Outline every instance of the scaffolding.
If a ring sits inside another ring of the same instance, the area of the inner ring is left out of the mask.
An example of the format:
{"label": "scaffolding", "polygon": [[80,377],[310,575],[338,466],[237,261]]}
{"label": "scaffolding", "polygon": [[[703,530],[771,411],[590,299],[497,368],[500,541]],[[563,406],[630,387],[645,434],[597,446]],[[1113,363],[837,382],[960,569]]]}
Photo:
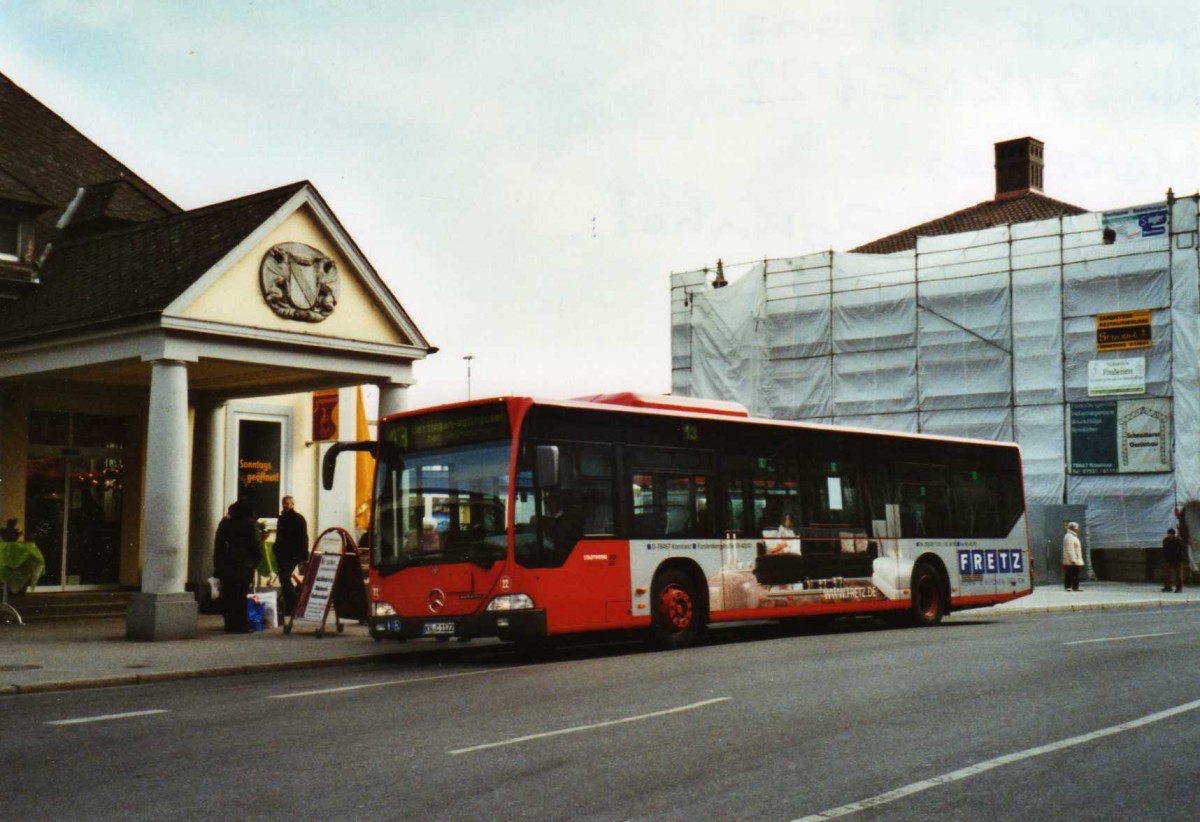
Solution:
{"label": "scaffolding", "polygon": [[742,402],[755,416],[1016,442],[1022,447],[1028,504],[1032,506],[1086,505],[1091,548],[1144,548],[1158,544],[1183,502],[1200,500],[1200,282],[1197,231],[1198,196],[1160,203],[919,239],[915,250],[883,255],[827,252],[747,263],[727,287],[713,288],[709,269],[672,274],[672,390],[680,395]]}

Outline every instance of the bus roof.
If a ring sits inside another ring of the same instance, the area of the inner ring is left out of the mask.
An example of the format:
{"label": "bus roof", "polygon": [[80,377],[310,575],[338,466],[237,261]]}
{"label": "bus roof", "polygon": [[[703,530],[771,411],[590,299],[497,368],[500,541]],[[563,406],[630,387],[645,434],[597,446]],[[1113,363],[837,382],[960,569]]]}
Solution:
{"label": "bus roof", "polygon": [[646,408],[693,413],[706,413],[745,418],[751,417],[748,409],[740,403],[669,395],[654,395],[631,392],[592,395],[574,398],[575,401],[611,405],[620,405],[639,408]]}
{"label": "bus roof", "polygon": [[516,395],[496,396],[410,410],[387,416],[384,420],[415,415],[424,412],[500,402],[516,402],[520,404],[572,408],[608,409],[613,411],[660,416],[692,416],[731,421],[738,420],[748,424],[797,428],[843,433],[900,438],[937,442],[949,442],[1019,449],[1018,443],[984,439],[868,428],[801,421],[753,417],[743,405],[733,402],[668,395],[651,395],[632,392],[591,395],[570,399],[547,399]]}

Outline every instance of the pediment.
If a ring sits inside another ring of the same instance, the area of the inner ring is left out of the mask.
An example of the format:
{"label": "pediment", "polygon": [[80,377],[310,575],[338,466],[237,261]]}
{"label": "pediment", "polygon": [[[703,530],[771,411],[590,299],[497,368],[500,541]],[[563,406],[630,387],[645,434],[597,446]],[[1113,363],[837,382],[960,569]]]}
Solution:
{"label": "pediment", "polygon": [[394,296],[347,235],[314,189],[307,185],[167,307],[163,317],[289,334],[299,334],[388,346],[426,349],[430,347]]}

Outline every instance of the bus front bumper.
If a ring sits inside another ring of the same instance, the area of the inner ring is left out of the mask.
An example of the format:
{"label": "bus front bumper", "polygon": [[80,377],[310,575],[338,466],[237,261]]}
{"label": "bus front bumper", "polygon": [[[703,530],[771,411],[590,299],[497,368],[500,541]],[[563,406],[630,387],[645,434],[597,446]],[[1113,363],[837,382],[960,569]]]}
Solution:
{"label": "bus front bumper", "polygon": [[367,623],[370,635],[376,638],[409,639],[447,637],[478,638],[483,637],[497,637],[508,640],[513,638],[546,637],[546,611],[539,609],[482,612],[477,614],[434,617],[407,617],[393,616],[368,618]]}

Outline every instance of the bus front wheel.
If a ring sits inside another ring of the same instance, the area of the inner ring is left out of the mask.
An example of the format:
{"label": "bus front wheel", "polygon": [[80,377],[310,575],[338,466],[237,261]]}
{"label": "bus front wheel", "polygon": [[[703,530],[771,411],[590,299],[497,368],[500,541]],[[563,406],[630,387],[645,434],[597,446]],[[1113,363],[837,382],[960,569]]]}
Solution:
{"label": "bus front wheel", "polygon": [[700,599],[695,581],[690,575],[679,569],[666,569],[656,579],[652,591],[652,627],[654,644],[663,649],[675,649],[690,646],[699,638],[704,622],[703,605]]}
{"label": "bus front wheel", "polygon": [[940,623],[947,610],[946,589],[941,574],[935,566],[927,562],[920,562],[914,570],[912,581],[912,600],[910,615],[912,622],[917,626],[931,626]]}

